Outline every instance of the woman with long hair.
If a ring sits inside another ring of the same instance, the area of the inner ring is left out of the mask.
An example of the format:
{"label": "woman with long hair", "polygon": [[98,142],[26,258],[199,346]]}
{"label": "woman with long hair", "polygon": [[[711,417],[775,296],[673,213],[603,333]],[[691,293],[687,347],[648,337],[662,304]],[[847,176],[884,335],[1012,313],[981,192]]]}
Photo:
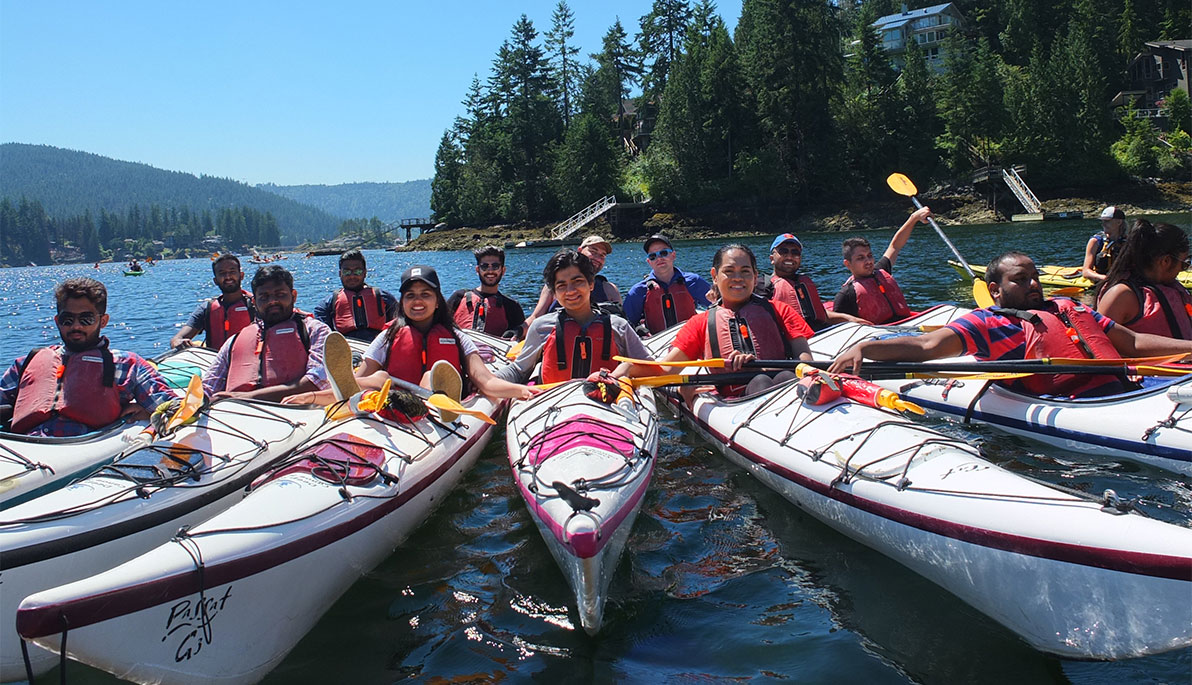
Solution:
{"label": "woman with long hair", "polygon": [[1101,313],[1135,332],[1155,334],[1192,341],[1192,296],[1178,281],[1178,274],[1189,266],[1189,237],[1181,228],[1167,223],[1152,224],[1144,219],[1138,219],[1126,237],[1123,249],[1111,268],[1098,296],[1097,310]]}

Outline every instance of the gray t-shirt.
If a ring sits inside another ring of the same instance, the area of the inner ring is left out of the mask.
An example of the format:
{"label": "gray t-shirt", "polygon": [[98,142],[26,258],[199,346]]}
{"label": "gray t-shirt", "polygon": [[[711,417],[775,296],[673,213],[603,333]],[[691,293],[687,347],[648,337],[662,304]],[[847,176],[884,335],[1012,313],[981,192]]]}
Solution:
{"label": "gray t-shirt", "polygon": [[[383,331],[376,336],[367,349],[364,356],[376,362],[383,368],[387,366],[388,358],[388,347],[386,343],[387,331]],[[479,350],[473,340],[461,330],[455,328],[454,332],[458,339],[464,358],[471,354],[479,354]]]}
{"label": "gray t-shirt", "polygon": [[[556,310],[534,320],[530,326],[525,338],[525,343],[515,362],[495,373],[498,378],[517,383],[524,382],[529,378],[535,367],[541,360],[546,340],[555,328],[560,310]],[[621,356],[639,359],[653,359],[638,335],[624,318],[616,315],[610,315],[610,322],[616,347]]]}

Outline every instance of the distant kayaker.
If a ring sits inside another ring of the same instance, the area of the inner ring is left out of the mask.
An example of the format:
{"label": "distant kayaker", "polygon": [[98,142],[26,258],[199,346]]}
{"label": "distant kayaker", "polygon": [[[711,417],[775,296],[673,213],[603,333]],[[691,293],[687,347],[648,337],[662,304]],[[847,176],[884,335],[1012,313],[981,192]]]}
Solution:
{"label": "distant kayaker", "polygon": [[687,320],[696,313],[697,308],[704,308],[710,305],[707,295],[711,287],[707,281],[694,272],[685,272],[675,266],[677,252],[668,238],[659,233],[647,238],[643,244],[647,262],[651,270],[644,279],[630,288],[624,299],[625,318],[641,332],[653,334]]}
{"label": "distant kayaker", "polygon": [[918,223],[926,223],[932,214],[929,207],[922,207],[911,214],[905,223],[897,230],[882,257],[875,264],[869,241],[860,237],[849,238],[843,242],[842,251],[845,266],[851,274],[834,298],[833,311],[856,317],[873,324],[884,324],[908,317],[912,314],[896,281],[891,274],[898,255]]}
{"label": "distant kayaker", "polygon": [[131,272],[137,272],[142,271],[142,267],[135,258],[128,264],[128,270]]}
{"label": "distant kayaker", "polygon": [[1096,283],[1104,281],[1125,238],[1126,227],[1124,211],[1113,206],[1107,206],[1100,215],[1101,230],[1090,238],[1086,246],[1086,252],[1082,269],[1082,276]]}
{"label": "distant kayaker", "polygon": [[170,341],[171,348],[177,348],[192,345],[193,339],[202,331],[205,335],[205,347],[219,350],[225,341],[251,323],[256,316],[252,298],[241,286],[244,275],[238,258],[232,254],[224,254],[212,262],[213,282],[221,292],[220,296],[205,301],[199,304],[179,331]]}
{"label": "distant kayaker", "polygon": [[524,334],[526,317],[522,306],[515,300],[499,292],[499,285],[506,272],[504,250],[493,245],[488,245],[473,251],[476,262],[476,272],[480,281],[480,288],[456,290],[447,301],[447,310],[453,313],[454,321],[459,328],[480,330],[491,335],[506,337],[519,337]]}
{"label": "distant kayaker", "polygon": [[1181,228],[1167,223],[1152,224],[1144,219],[1137,219],[1125,240],[1121,251],[1107,275],[1098,300],[1097,308],[1100,313],[1138,333],[1149,333],[1192,341],[1192,295],[1178,280],[1179,273],[1189,267],[1189,238]]}
{"label": "distant kayaker", "polygon": [[[696,314],[679,330],[668,353],[660,361],[684,361],[709,358],[724,358],[724,371],[739,371],[744,363],[757,359],[812,359],[807,341],[813,333],[798,311],[780,300],[771,301],[754,293],[757,276],[756,256],[744,245],[734,244],[720,248],[713,257],[711,276],[722,299],[708,310]],[[761,373],[744,388],[736,387],[722,388],[721,392],[727,395],[752,394],[795,375],[791,372],[783,372],[772,378]],[[689,401],[700,389],[684,386],[684,395]]]}
{"label": "distant kayaker", "polygon": [[367,270],[365,257],[359,249],[343,252],[339,259],[339,275],[342,287],[313,309],[315,318],[348,337],[366,341],[372,340],[397,313],[397,299],[387,291],[366,285]]}
{"label": "distant kayaker", "polygon": [[[1064,298],[1045,299],[1036,266],[1029,256],[1018,252],[1007,252],[991,261],[985,273],[989,291],[997,306],[974,311],[937,330],[918,336],[907,336],[862,342],[842,352],[831,365],[831,372],[859,372],[863,359],[883,361],[922,361],[971,354],[981,361],[1050,358],[1114,358],[1192,353],[1192,342],[1132,331],[1070,299]],[[1119,393],[1125,388],[1117,376],[1106,374],[1036,374],[1026,378],[1009,381],[1008,385],[1029,393],[1074,397],[1092,397]]]}
{"label": "distant kayaker", "polygon": [[[596,273],[591,297],[593,303],[608,311],[618,314],[622,312],[622,297],[617,287],[605,277],[599,274],[605,263],[607,257],[612,251],[612,245],[598,235],[590,235],[581,242],[578,252],[588,257]],[[544,285],[540,293],[539,301],[527,320],[528,324],[549,311],[557,310],[559,306],[549,285]]]}
{"label": "distant kayaker", "polygon": [[55,320],[62,343],[36,349],[16,360],[0,378],[0,420],[11,432],[40,436],[75,436],[90,432],[115,422],[122,417],[145,418],[160,404],[174,400],[176,396],[154,366],[137,354],[109,349],[109,340],[100,333],[108,323],[106,287],[101,283],[91,278],[72,278],[58,285],[55,291],[57,311]]}
{"label": "distant kayaker", "polygon": [[562,307],[532,321],[527,332],[524,346],[515,363],[498,372],[498,376],[512,381],[528,379],[536,365],[541,362],[540,380],[545,384],[577,378],[586,378],[603,370],[619,377],[633,371],[641,376],[657,372],[652,369],[635,369],[628,364],[620,364],[612,358],[619,355],[640,359],[649,358],[650,354],[637,334],[623,317],[598,310],[593,300],[596,267],[583,253],[568,250],[557,253],[549,259],[543,273],[544,281]]}
{"label": "distant kayaker", "polygon": [[278,401],[288,396],[327,387],[323,358],[325,339],[331,331],[324,323],[295,308],[297,293],[293,288],[293,277],[284,267],[270,265],[258,268],[251,285],[258,318],[224,342],[212,364],[203,375],[203,386],[207,395],[214,398],[235,397]]}
{"label": "distant kayaker", "polygon": [[769,258],[774,271],[770,279],[769,299],[783,302],[797,310],[813,331],[818,331],[832,324],[846,322],[865,323],[864,319],[832,309],[827,311],[822,302],[816,286],[809,276],[799,272],[804,248],[797,237],[789,232],[778,236],[772,241]]}

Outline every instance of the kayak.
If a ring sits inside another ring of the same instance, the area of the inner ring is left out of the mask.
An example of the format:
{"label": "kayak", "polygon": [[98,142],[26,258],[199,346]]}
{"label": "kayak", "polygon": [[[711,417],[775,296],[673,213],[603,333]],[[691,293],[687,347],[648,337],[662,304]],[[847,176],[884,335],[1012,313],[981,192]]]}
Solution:
{"label": "kayak", "polygon": [[[16,614],[19,633],[47,649],[56,650],[64,623],[70,627],[67,642],[70,657],[136,682],[254,683],[270,672],[358,577],[384,560],[437,506],[472,466],[495,432],[494,426],[468,414],[449,425],[427,416],[412,423],[389,422],[369,413],[323,424],[304,444],[253,482],[246,497],[212,518],[169,540],[155,540],[157,547],[109,571],[28,596]],[[462,404],[491,416],[499,415],[505,403],[474,394]]]}
{"label": "kayak", "polygon": [[[25,502],[62,486],[112,461],[149,426],[147,421],[129,421],[123,420],[84,435],[69,437],[42,437],[0,432],[0,510]],[[186,348],[178,351],[172,351],[153,361],[173,389],[184,388],[192,375],[201,374],[214,358],[216,352],[199,348]]]}
{"label": "kayak", "polygon": [[659,439],[658,419],[653,394],[647,387],[633,394],[623,393],[616,403],[607,405],[585,397],[582,381],[574,381],[549,389],[531,400],[515,403],[509,414],[506,437],[509,460],[518,488],[537,527],[575,595],[581,625],[590,636],[599,632],[610,581],[653,474]]}
{"label": "kayak", "polygon": [[[1052,265],[1039,266],[1040,285],[1052,287],[1077,287],[1088,289],[1094,285],[1092,281],[1082,276],[1082,266],[1068,267]],[[1192,289],[1192,271],[1181,271],[1176,279],[1186,288]],[[967,279],[968,275],[960,262],[949,260],[948,264]],[[978,277],[984,277],[986,267],[970,264],[969,266]]]}
{"label": "kayak", "polygon": [[144,270],[134,271],[126,271],[122,272],[124,276],[140,276],[144,275],[145,271]]}
{"label": "kayak", "polygon": [[[270,466],[300,444],[324,422],[323,409],[228,398],[198,411],[196,423],[181,428],[168,440],[158,440],[123,453],[115,462],[69,485],[0,512],[0,569],[4,590],[0,594],[0,680],[7,681],[25,678],[20,645],[12,627],[19,601],[32,593],[91,576],[168,541],[180,528],[204,521],[244,497],[243,489]],[[59,661],[55,653],[34,647],[29,649],[34,675],[45,672]],[[43,644],[58,643],[56,637]]]}

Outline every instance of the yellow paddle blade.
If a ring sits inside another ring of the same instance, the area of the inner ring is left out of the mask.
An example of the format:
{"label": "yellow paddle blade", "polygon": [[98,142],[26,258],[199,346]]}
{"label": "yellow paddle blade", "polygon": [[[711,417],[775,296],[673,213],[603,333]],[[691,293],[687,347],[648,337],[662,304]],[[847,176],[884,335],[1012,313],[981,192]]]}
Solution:
{"label": "yellow paddle blade", "polygon": [[1139,365],[1134,368],[1138,375],[1151,376],[1183,376],[1192,373],[1192,368],[1186,369],[1147,365]]}
{"label": "yellow paddle blade", "polygon": [[166,432],[182,425],[192,417],[203,404],[204,395],[200,376],[192,375],[187,387],[187,391],[182,403],[166,425]]}
{"label": "yellow paddle blade", "polygon": [[512,346],[506,354],[506,358],[510,360],[515,360],[520,353],[524,346],[524,339],[523,341],[519,341]]}
{"label": "yellow paddle blade", "polygon": [[906,411],[920,415],[925,415],[925,410],[920,406],[913,402],[901,399],[896,399],[893,403],[895,409],[899,411]]}
{"label": "yellow paddle blade", "polygon": [[357,405],[358,409],[363,411],[374,412],[382,409],[388,397],[392,383],[391,379],[387,379],[379,391],[372,391],[364,393]]}
{"label": "yellow paddle blade", "polygon": [[495,425],[496,421],[482,411],[471,409],[464,406],[458,402],[441,393],[435,393],[424,400],[427,405],[436,409],[449,411],[458,414],[473,416],[491,425]]}
{"label": "yellow paddle blade", "polygon": [[1049,290],[1050,295],[1054,295],[1065,296],[1082,294],[1086,289],[1079,286],[1072,286],[1068,287],[1065,287],[1050,289]]}
{"label": "yellow paddle blade", "polygon": [[725,368],[725,360],[722,358],[715,358],[685,361],[663,361],[636,359],[620,356],[614,356],[613,359],[620,362],[627,362],[633,364],[655,366],[691,367],[702,368]]}
{"label": "yellow paddle blade", "polygon": [[993,307],[995,303],[992,297],[987,283],[982,280],[973,280],[972,291],[973,297],[978,307],[983,308]]}
{"label": "yellow paddle blade", "polygon": [[892,190],[897,193],[908,197],[917,195],[917,189],[913,182],[908,177],[903,174],[896,172],[887,177],[887,183]]}

